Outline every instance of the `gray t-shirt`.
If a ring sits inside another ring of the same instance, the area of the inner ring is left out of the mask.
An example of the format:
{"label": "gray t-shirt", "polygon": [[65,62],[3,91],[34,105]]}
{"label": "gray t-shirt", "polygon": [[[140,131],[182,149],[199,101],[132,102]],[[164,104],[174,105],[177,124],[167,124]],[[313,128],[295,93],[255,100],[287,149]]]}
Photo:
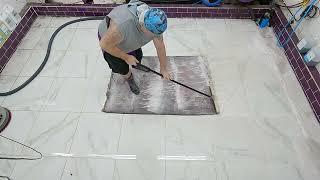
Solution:
{"label": "gray t-shirt", "polygon": [[[119,43],[117,47],[127,53],[135,50],[140,48],[149,42],[155,37],[158,36],[154,34],[150,36],[149,36],[145,33],[143,33],[140,26],[138,17],[137,12],[137,6],[144,4],[146,4],[142,2],[137,0],[131,0],[129,4],[126,4],[115,7],[107,16],[116,23],[119,30],[123,37],[123,40]],[[100,36],[101,38],[106,31],[107,31],[107,27],[105,19],[100,23],[99,27],[98,32]]]}

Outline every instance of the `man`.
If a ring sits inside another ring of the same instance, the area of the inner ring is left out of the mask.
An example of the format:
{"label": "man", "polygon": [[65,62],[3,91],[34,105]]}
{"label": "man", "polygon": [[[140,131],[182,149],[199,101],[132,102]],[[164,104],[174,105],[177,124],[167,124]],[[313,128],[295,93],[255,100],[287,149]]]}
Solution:
{"label": "man", "polygon": [[171,79],[167,69],[166,49],[163,40],[162,33],[167,29],[167,18],[165,14],[161,9],[151,8],[143,2],[136,0],[132,0],[127,4],[121,5],[114,8],[100,24],[98,34],[100,42],[100,46],[103,52],[104,58],[113,72],[121,74],[127,81],[131,91],[135,94],[139,94],[140,90],[135,81],[129,66],[133,66],[136,67],[137,63],[140,63],[143,56],[141,48],[143,46],[152,40],[155,46],[159,60],[161,73],[165,79]]}

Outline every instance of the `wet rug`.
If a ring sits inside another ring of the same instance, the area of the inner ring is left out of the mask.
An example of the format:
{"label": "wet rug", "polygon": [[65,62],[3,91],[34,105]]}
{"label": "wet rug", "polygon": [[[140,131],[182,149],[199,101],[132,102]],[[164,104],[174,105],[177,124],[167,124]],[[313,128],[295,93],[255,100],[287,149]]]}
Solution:
{"label": "wet rug", "polygon": [[[201,115],[216,114],[215,105],[212,98],[207,97],[198,93],[169,81],[163,80],[161,77],[150,72],[144,72],[136,69],[132,69],[133,74],[136,82],[140,88],[140,94],[136,95],[131,92],[127,83],[120,75],[113,73],[112,72],[106,96],[107,94],[107,99],[103,111],[110,113],[139,114],[155,114],[178,115]],[[168,68],[174,80],[182,83],[207,94],[211,95],[210,86],[210,77],[205,61],[200,57],[189,56],[187,57],[180,56],[178,57],[168,57]],[[159,62],[157,57],[144,57],[141,63],[159,72]]]}

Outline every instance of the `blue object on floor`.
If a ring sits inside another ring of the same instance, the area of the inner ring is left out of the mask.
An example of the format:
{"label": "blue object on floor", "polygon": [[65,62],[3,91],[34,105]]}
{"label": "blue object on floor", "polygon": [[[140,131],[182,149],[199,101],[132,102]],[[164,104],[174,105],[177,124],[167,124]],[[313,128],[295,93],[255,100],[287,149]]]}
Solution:
{"label": "blue object on floor", "polygon": [[209,7],[219,6],[221,4],[222,0],[217,0],[214,2],[209,2],[209,0],[201,0],[203,4],[204,4]]}
{"label": "blue object on floor", "polygon": [[260,19],[259,26],[260,28],[264,28],[268,26],[269,26],[270,20],[270,14],[268,13],[267,15],[267,12],[261,20]]}

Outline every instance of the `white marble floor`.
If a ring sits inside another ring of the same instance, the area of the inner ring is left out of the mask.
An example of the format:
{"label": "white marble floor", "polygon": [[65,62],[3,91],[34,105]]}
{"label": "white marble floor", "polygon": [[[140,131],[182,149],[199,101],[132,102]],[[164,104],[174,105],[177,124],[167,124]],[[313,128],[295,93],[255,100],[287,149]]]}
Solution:
{"label": "white marble floor", "polygon": [[[96,35],[99,21],[83,22],[63,29],[55,40],[49,62],[41,74],[27,87],[14,95],[0,98],[0,105],[12,109],[13,117],[11,124],[2,134],[25,143],[41,151],[45,157],[38,161],[14,161],[0,160],[0,175],[6,175],[16,180],[103,180],[107,179],[120,180],[192,180],[315,180],[319,178],[320,164],[320,128],[284,55],[278,47],[271,29],[260,30],[250,20],[174,19],[169,19],[169,27],[164,36],[168,56],[202,56],[208,60],[220,114],[213,116],[169,116],[108,114],[101,112],[110,75],[110,71],[100,52]],[[75,18],[61,18],[39,17],[0,76],[0,87],[2,92],[17,86],[26,80],[39,65],[43,59],[50,34],[61,24]],[[37,156],[34,152],[0,138],[0,155],[18,155]],[[155,56],[156,52],[151,42],[143,48],[144,56]]]}

